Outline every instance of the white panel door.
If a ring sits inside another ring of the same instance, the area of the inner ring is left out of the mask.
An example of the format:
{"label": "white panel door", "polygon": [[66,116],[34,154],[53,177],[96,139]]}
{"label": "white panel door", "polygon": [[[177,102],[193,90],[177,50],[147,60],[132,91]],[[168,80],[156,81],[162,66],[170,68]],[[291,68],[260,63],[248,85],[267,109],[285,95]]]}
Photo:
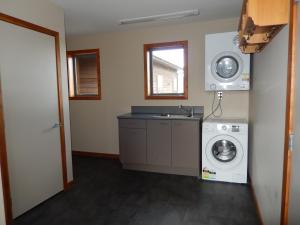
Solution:
{"label": "white panel door", "polygon": [[299,212],[300,206],[300,31],[299,27],[300,23],[300,12],[298,15],[298,26],[297,24],[298,30],[297,45],[296,77],[296,81],[295,88],[296,86],[295,117],[295,138],[294,136],[295,144],[295,149],[292,154],[292,163],[291,184],[290,197],[289,214],[288,225],[300,225],[300,216]]}
{"label": "white panel door", "polygon": [[61,155],[60,136],[60,131],[59,127],[53,128],[53,125],[59,121],[57,82],[56,74],[55,41],[54,37],[50,36],[24,28],[0,21],[0,67],[1,85],[3,97],[5,129],[12,201],[13,217],[17,217],[62,190],[63,185]]}

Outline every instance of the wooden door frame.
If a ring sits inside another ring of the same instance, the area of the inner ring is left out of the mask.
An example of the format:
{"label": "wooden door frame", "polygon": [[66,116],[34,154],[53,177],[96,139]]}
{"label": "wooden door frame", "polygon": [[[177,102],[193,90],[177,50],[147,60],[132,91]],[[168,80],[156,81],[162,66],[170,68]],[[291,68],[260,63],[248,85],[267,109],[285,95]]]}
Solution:
{"label": "wooden door frame", "polygon": [[[54,31],[38,25],[16,18],[0,12],[0,21],[6,22],[10,24],[25,28],[54,37],[55,41],[56,72],[57,78],[58,103],[59,117],[59,121],[62,126],[60,126],[61,157],[62,161],[62,166],[63,184],[64,190],[68,188],[67,175],[66,150],[65,141],[64,120],[62,91],[61,70],[60,45],[60,39],[59,32]],[[13,219],[12,212],[11,196],[10,187],[7,156],[5,134],[4,124],[3,103],[3,97],[1,87],[0,88],[0,163],[2,178],[3,189],[4,205],[6,220],[6,224],[11,224]]]}
{"label": "wooden door frame", "polygon": [[296,75],[297,39],[298,7],[298,3],[294,0],[290,0],[290,15],[289,26],[288,63],[287,85],[286,96],[286,104],[285,127],[284,155],[283,170],[282,192],[281,215],[281,225],[288,225],[288,212],[289,208],[290,186],[291,177],[292,157],[292,146],[290,146],[290,137],[294,134],[295,98],[295,91],[296,85],[295,81]]}

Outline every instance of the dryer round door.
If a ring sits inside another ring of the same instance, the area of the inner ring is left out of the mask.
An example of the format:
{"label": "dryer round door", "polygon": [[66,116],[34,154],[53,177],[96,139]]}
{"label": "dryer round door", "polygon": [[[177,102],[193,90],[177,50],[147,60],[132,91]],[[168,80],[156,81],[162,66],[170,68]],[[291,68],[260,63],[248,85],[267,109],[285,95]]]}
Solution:
{"label": "dryer round door", "polygon": [[218,81],[223,82],[231,82],[235,80],[242,74],[243,68],[243,61],[241,57],[237,54],[236,53],[227,51],[228,52],[223,52],[215,56],[215,57],[212,62],[211,67],[211,71],[213,75]]}
{"label": "dryer round door", "polygon": [[218,169],[223,169],[225,170],[234,168],[240,164],[244,156],[244,153],[243,148],[239,141],[235,138],[229,135],[218,135],[213,138],[207,143],[205,151],[206,155],[206,157],[208,160],[212,165],[213,166]]}

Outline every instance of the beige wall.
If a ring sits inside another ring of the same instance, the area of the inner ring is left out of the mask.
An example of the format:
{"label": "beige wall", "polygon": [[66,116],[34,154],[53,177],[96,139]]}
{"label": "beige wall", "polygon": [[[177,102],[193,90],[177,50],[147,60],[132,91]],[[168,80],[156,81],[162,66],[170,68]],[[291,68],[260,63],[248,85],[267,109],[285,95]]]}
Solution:
{"label": "beige wall", "polygon": [[[102,91],[103,100],[99,101],[71,101],[70,106],[71,119],[72,149],[75,150],[108,153],[118,153],[118,140],[117,115],[124,113],[129,112],[131,105],[204,105],[206,115],[211,106],[212,95],[204,91],[204,73],[205,69],[204,60],[204,38],[206,33],[211,33],[232,31],[237,29],[238,19],[227,19],[214,21],[193,23],[178,25],[173,25],[119,32],[103,33],[93,35],[67,38],[67,44],[68,50],[74,50],[92,48],[100,48]],[[175,41],[178,40],[188,40],[189,48],[188,56],[189,60],[188,64],[189,68],[189,99],[177,101],[171,100],[144,100],[143,44],[148,43]],[[226,92],[224,96],[224,116],[229,117],[241,117],[248,118],[248,92],[236,91],[238,92]]]}
{"label": "beige wall", "polygon": [[[60,32],[60,37],[62,69],[63,92],[64,106],[64,114],[66,137],[67,162],[68,168],[68,179],[70,182],[73,178],[72,170],[71,145],[69,115],[68,89],[66,68],[65,39],[64,16],[63,10],[56,6],[47,2],[47,0],[21,0],[23,1],[15,0],[0,0],[0,12],[34,23],[54,30]],[[1,210],[3,206],[3,202],[0,197],[0,216],[1,214]],[[0,190],[2,193],[2,186],[1,186]],[[2,216],[0,219],[0,225],[1,223]]]}
{"label": "beige wall", "polygon": [[276,225],[280,223],[281,194],[282,188],[283,159],[285,115],[286,89],[288,45],[288,27],[285,27],[264,50],[262,53],[254,55],[253,66],[253,83],[252,81],[253,88],[250,93],[250,110],[249,171],[260,208],[265,225]]}

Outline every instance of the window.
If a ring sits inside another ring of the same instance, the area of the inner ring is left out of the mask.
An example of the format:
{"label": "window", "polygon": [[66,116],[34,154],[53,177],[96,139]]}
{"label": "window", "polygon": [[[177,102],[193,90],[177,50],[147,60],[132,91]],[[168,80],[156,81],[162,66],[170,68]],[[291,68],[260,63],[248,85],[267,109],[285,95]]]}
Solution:
{"label": "window", "polygon": [[100,91],[100,64],[99,49],[89,49],[91,50],[68,51],[67,54],[68,69],[69,85],[69,98],[72,100],[101,100]]}
{"label": "window", "polygon": [[186,41],[178,41],[176,42],[161,43],[151,44],[144,44],[144,61],[145,83],[145,99],[188,99],[188,66],[187,68],[188,42]]}

